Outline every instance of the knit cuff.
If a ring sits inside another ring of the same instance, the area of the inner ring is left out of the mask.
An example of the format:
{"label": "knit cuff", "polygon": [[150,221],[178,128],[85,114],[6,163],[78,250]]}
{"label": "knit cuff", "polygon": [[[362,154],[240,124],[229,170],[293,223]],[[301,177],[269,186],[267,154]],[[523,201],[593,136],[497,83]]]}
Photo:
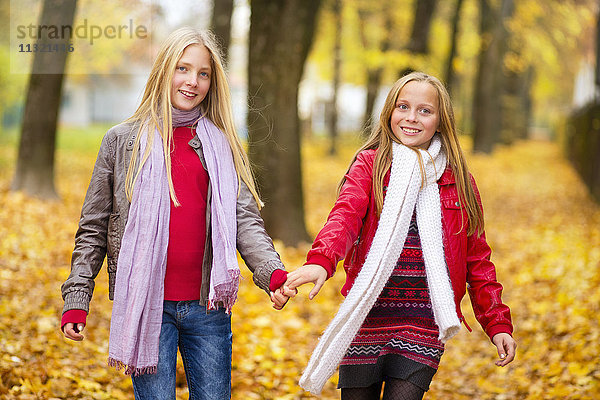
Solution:
{"label": "knit cuff", "polygon": [[74,309],[84,310],[86,313],[89,312],[89,304],[91,300],[91,296],[87,293],[82,291],[73,291],[64,295],[64,301],[63,314],[68,311]]}
{"label": "knit cuff", "polygon": [[322,266],[327,272],[327,279],[331,278],[335,272],[335,266],[331,263],[330,259],[325,256],[321,254],[312,254],[307,258],[307,262],[303,265],[312,264],[316,264]]}
{"label": "knit cuff", "polygon": [[253,280],[256,285],[260,288],[264,290],[268,294],[270,294],[270,287],[271,277],[274,271],[278,269],[285,270],[283,263],[279,260],[272,260],[267,262],[261,266],[256,268],[253,275]]}

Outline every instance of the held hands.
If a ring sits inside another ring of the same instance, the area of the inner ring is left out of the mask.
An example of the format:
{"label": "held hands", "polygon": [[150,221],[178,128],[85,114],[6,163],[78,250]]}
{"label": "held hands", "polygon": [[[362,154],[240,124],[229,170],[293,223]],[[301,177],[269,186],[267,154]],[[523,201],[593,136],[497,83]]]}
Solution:
{"label": "held hands", "polygon": [[292,272],[288,273],[286,282],[279,288],[275,292],[271,292],[271,300],[275,309],[280,310],[285,306],[288,300],[297,294],[297,287],[307,283],[311,282],[315,285],[309,294],[309,299],[313,299],[320,290],[327,277],[327,271],[322,267],[315,264],[307,264]]}
{"label": "held hands", "polygon": [[63,332],[65,337],[72,340],[77,341],[81,341],[85,338],[84,337],[80,332],[82,332],[85,326],[85,324],[81,323],[76,324],[72,323],[66,323],[64,326]]}
{"label": "held hands", "polygon": [[494,363],[498,366],[503,367],[513,361],[515,357],[517,344],[516,343],[512,336],[506,333],[499,333],[494,335],[492,339],[493,344],[497,347],[498,353],[500,359]]}
{"label": "held hands", "polygon": [[281,310],[287,303],[289,299],[293,297],[297,294],[297,290],[289,288],[284,284],[274,292],[270,292],[271,301],[273,302],[273,307],[277,310]]}
{"label": "held hands", "polygon": [[294,290],[298,287],[309,282],[315,284],[309,294],[309,299],[313,299],[317,295],[327,278],[327,271],[322,266],[315,264],[307,264],[289,273],[284,287],[288,287],[290,290]]}

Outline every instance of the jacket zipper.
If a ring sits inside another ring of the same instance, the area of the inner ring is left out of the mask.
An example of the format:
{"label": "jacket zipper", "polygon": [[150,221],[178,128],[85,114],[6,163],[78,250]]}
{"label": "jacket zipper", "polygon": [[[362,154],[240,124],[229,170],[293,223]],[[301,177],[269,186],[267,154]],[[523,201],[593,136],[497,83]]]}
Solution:
{"label": "jacket zipper", "polygon": [[354,266],[357,258],[357,254],[358,246],[360,241],[360,237],[361,235],[359,234],[358,238],[357,238],[352,247],[352,253],[350,257],[350,265]]}

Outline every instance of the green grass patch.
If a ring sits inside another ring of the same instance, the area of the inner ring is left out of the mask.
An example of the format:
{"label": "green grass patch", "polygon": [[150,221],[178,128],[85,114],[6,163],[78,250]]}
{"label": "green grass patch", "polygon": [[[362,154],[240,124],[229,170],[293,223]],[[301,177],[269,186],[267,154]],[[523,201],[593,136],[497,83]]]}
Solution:
{"label": "green grass patch", "polygon": [[97,153],[103,136],[112,125],[113,124],[95,124],[87,127],[63,127],[59,128],[57,138],[57,149],[60,151],[70,152]]}
{"label": "green grass patch", "polygon": [[[57,135],[57,150],[62,151],[85,151],[97,152],[102,138],[107,131],[114,124],[94,124],[86,127],[63,126],[58,128]],[[0,146],[5,147],[13,147],[18,145],[21,132],[19,126],[15,126],[7,129],[0,130]]]}
{"label": "green grass patch", "polygon": [[[58,128],[57,137],[57,166],[60,167],[61,160],[66,156],[69,160],[84,158],[88,164],[91,159],[92,165],[99,148],[102,139],[107,130],[112,126],[109,124],[95,124],[87,127],[80,127],[64,126]],[[16,161],[21,131],[19,126],[15,126],[7,129],[0,130],[0,174],[4,176],[13,176]]]}

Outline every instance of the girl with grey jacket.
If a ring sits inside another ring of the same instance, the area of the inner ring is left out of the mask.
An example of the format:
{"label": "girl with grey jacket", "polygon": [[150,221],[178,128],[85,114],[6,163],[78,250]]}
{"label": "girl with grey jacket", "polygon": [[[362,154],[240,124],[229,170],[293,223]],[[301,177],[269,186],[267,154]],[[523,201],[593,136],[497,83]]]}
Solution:
{"label": "girl with grey jacket", "polygon": [[106,256],[109,279],[109,296],[113,302],[109,346],[109,364],[132,375],[135,399],[175,399],[175,380],[177,349],[181,352],[191,399],[229,399],[231,390],[231,350],[232,340],[230,312],[236,300],[240,275],[236,249],[251,270],[255,284],[270,294],[275,309],[282,309],[291,294],[281,288],[286,279],[285,269],[265,229],[259,211],[262,204],[256,190],[248,159],[237,137],[233,121],[229,89],[219,53],[212,34],[183,27],[171,34],[162,47],[155,61],[140,105],[132,117],[109,130],[103,139],[83,206],[72,259],[71,273],[62,287],[64,306],[61,327],[66,338],[81,341],[96,277]]}

